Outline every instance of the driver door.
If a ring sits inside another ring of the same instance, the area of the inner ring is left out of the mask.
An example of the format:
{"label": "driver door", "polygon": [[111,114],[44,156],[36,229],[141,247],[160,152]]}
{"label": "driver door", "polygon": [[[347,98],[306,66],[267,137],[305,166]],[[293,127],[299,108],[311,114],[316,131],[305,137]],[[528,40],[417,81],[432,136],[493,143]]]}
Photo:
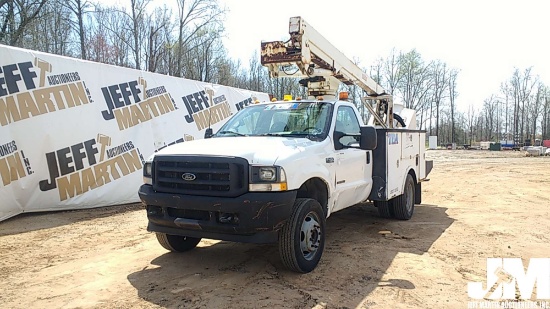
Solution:
{"label": "driver door", "polygon": [[[343,148],[345,149],[335,150],[336,167],[335,176],[336,190],[337,196],[333,212],[356,204],[363,201],[368,197],[372,183],[371,175],[372,171],[371,162],[367,162],[367,154],[370,160],[370,152],[356,148]],[[335,131],[340,131],[347,134],[360,134],[360,127],[357,117],[353,108],[349,106],[340,106],[337,111]],[[359,145],[358,137],[348,136],[344,136],[339,140],[345,147],[354,144]]]}

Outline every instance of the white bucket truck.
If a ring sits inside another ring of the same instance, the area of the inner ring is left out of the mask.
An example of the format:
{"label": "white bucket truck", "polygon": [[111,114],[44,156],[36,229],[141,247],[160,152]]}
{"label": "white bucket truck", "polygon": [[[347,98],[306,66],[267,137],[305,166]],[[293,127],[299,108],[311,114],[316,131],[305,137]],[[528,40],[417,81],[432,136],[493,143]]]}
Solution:
{"label": "white bucket truck", "polygon": [[[292,17],[290,21],[290,41],[262,43],[262,64],[268,67],[272,77],[284,76],[292,64],[295,73],[305,77],[300,83],[308,88],[309,99],[271,102],[250,105],[239,111],[214,134],[207,132],[204,139],[173,145],[159,151],[146,162],[144,169],[144,183],[139,190],[140,198],[146,206],[149,231],[156,232],[157,239],[164,248],[178,252],[191,250],[204,238],[255,243],[278,242],[281,259],[285,266],[296,272],[311,272],[317,265],[324,249],[326,219],[334,212],[368,200],[373,201],[382,217],[409,220],[413,214],[415,204],[421,203],[421,183],[431,170],[431,161],[425,161],[425,131],[416,130],[415,111],[393,104],[392,97],[328,42],[300,17]],[[364,125],[356,106],[345,100],[337,100],[336,95],[340,82],[358,85],[370,95],[362,100],[371,113],[370,125]]]}

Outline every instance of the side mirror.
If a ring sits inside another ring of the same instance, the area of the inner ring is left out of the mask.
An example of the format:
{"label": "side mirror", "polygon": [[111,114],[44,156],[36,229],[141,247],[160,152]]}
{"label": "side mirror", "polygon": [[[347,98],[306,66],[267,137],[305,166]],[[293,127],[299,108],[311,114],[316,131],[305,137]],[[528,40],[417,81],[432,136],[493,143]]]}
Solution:
{"label": "side mirror", "polygon": [[334,131],[333,136],[333,138],[335,150],[340,150],[344,148],[345,148],[343,144],[340,141],[341,138],[347,135],[344,133],[340,131]]}
{"label": "side mirror", "polygon": [[213,132],[212,128],[207,128],[205,132],[204,138],[207,139],[207,138],[211,138],[213,136]]}
{"label": "side mirror", "polygon": [[377,145],[377,133],[375,128],[371,126],[362,126],[360,129],[360,147],[358,148],[365,150],[372,150],[376,149]]}

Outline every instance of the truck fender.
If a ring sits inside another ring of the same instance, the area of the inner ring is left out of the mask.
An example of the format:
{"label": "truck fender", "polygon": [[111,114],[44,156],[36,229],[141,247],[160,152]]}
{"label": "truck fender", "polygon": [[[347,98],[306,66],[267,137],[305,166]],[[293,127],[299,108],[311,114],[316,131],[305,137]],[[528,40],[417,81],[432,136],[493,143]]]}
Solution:
{"label": "truck fender", "polygon": [[334,197],[335,199],[334,192],[333,182],[329,181],[330,174],[326,173],[322,173],[316,172],[318,173],[309,174],[307,178],[303,177],[299,182],[299,185],[297,185],[298,181],[296,181],[296,186],[288,187],[297,190],[303,186],[307,182],[313,179],[317,179],[323,182],[323,183],[327,189],[326,205],[323,205],[322,201],[319,201],[322,205],[328,217],[333,206],[334,202]]}
{"label": "truck fender", "polygon": [[[314,178],[319,178],[327,185],[329,198],[334,190],[334,173],[330,173],[330,171],[326,168],[321,169],[317,169],[313,170],[314,169],[303,170],[298,174],[290,176],[288,173],[287,175],[288,190],[299,189],[307,180]],[[295,170],[300,170],[298,169],[292,169]]]}

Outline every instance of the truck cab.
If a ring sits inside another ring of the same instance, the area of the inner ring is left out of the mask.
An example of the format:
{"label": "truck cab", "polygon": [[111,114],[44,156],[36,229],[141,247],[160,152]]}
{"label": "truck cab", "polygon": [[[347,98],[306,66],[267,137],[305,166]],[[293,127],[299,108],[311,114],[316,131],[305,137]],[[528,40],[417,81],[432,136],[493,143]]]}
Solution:
{"label": "truck cab", "polygon": [[[172,251],[185,251],[195,246],[202,237],[222,240],[260,243],[280,241],[285,226],[289,225],[298,204],[305,204],[308,211],[302,210],[299,226],[298,237],[290,242],[300,245],[296,255],[309,256],[296,270],[309,271],[316,265],[324,244],[324,227],[326,218],[333,212],[365,201],[369,196],[372,186],[372,149],[376,148],[377,138],[375,128],[364,126],[354,105],[345,101],[282,101],[251,105],[238,112],[210,138],[177,144],[161,150],[146,162],[144,170],[145,183],[139,190],[140,199],[147,205],[148,230],[156,232],[160,243]],[[310,234],[309,240],[301,238]]]}

